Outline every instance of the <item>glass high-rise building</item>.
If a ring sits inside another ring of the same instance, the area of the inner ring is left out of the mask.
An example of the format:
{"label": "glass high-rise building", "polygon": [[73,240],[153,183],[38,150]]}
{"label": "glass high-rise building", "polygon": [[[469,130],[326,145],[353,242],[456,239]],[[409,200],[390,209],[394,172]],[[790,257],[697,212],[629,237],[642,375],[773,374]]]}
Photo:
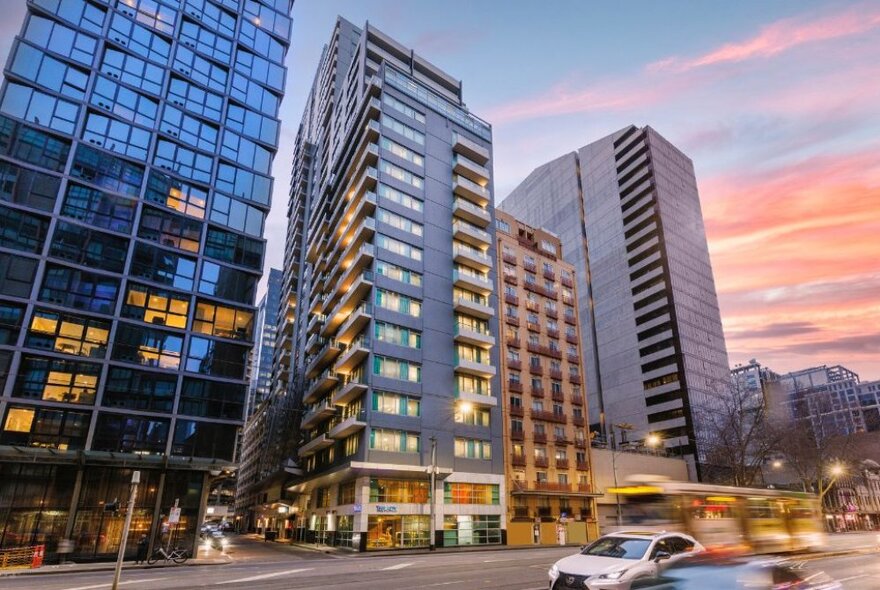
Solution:
{"label": "glass high-rise building", "polygon": [[276,339],[279,308],[281,299],[282,279],[282,271],[273,268],[269,271],[266,291],[257,308],[257,319],[255,327],[255,345],[252,353],[250,369],[250,383],[246,415],[247,418],[252,414],[261,401],[267,398],[271,390],[271,381]]}
{"label": "glass high-rise building", "polygon": [[[132,469],[142,471],[130,538],[148,534],[152,541],[192,542],[203,514],[209,479],[231,465],[247,397],[247,362],[254,336],[254,297],[264,258],[263,231],[272,189],[271,165],[279,137],[278,111],[286,79],[285,58],[291,31],[291,0],[31,0],[21,32],[13,42],[0,95],[0,461],[0,548],[45,543],[50,559],[60,539],[72,539],[74,558],[101,558],[118,550],[123,516],[104,507],[127,498]],[[168,526],[166,515],[176,502],[181,509],[180,524]]]}

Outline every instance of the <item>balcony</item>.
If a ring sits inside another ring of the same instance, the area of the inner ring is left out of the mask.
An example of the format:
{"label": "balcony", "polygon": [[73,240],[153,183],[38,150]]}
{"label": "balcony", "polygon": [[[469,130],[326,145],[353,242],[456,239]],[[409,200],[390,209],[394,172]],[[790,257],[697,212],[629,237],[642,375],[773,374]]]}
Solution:
{"label": "balcony", "polygon": [[547,457],[535,457],[534,462],[534,466],[537,468],[545,468],[549,467],[549,461]]}
{"label": "balcony", "polygon": [[575,364],[579,364],[580,362],[580,357],[577,355],[568,354],[567,357],[567,361],[570,363]]}
{"label": "balcony", "polygon": [[533,409],[529,411],[533,420],[539,420],[565,424],[567,422],[567,418],[565,414],[543,410],[537,410]]}
{"label": "balcony", "polygon": [[[545,308],[545,315],[549,318],[554,319],[558,319],[558,313],[557,311],[553,309]],[[548,334],[550,333],[550,329],[548,329]],[[558,336],[558,331],[557,333],[557,338]]]}
{"label": "balcony", "polygon": [[529,364],[529,372],[533,375],[543,375],[543,367],[540,365]]}
{"label": "balcony", "polygon": [[485,186],[488,182],[491,174],[487,168],[461,154],[456,154],[453,158],[453,173],[465,178],[481,186]]}
{"label": "balcony", "polygon": [[540,324],[539,324],[535,322],[528,322],[528,320],[526,325],[528,330],[534,332],[540,332]]}
{"label": "balcony", "polygon": [[326,434],[321,434],[307,443],[301,446],[298,450],[298,455],[301,457],[306,457],[312,455],[325,448],[332,446],[334,443],[333,439],[329,438]]}
{"label": "balcony", "polygon": [[521,382],[517,381],[508,381],[508,389],[510,392],[521,393],[523,392],[523,386]]}
{"label": "balcony", "polygon": [[569,467],[569,461],[566,459],[556,459],[555,461],[555,465],[556,469],[563,470],[567,470]]}
{"label": "balcony", "polygon": [[505,271],[503,277],[504,282],[513,285],[517,285],[518,279],[516,275],[512,273]]}
{"label": "balcony", "polygon": [[573,286],[573,282],[571,278],[565,275],[562,275],[560,280],[563,286],[570,288],[574,287]]}
{"label": "balcony", "polygon": [[340,352],[342,348],[341,344],[334,340],[328,340],[322,339],[324,343],[322,347],[318,352],[315,357],[309,364],[307,368],[306,377],[311,378],[315,377],[325,365],[334,359]]}
{"label": "balcony", "polygon": [[578,461],[576,464],[576,469],[580,471],[587,471],[590,469],[589,464],[588,462]]}
{"label": "balcony", "polygon": [[489,190],[485,187],[478,184],[462,176],[457,175],[453,182],[453,190],[454,194],[470,201],[484,209],[491,201]]}
{"label": "balcony", "polygon": [[489,233],[477,227],[466,222],[453,221],[453,237],[457,240],[467,243],[478,248],[489,247],[491,244],[491,237]]}
{"label": "balcony", "polygon": [[[562,402],[564,402],[565,398],[564,393],[561,391],[553,391],[551,397],[553,401]],[[551,370],[551,377],[553,377],[553,370]]]}
{"label": "balcony", "polygon": [[313,381],[307,390],[303,398],[303,402],[308,404],[313,402],[325,392],[329,390],[339,382],[339,377],[334,371],[327,369]]}
{"label": "balcony", "polygon": [[337,287],[343,294],[339,302],[327,316],[322,334],[326,336],[334,333],[337,329],[361,303],[373,287],[374,276],[372,271],[366,270],[352,276],[348,286],[341,284]]}
{"label": "balcony", "polygon": [[453,133],[453,143],[452,148],[455,153],[461,154],[484,166],[488,161],[490,156],[488,149],[469,139],[458,133]]}
{"label": "balcony", "polygon": [[343,439],[360,430],[366,428],[366,412],[362,410],[356,414],[339,420],[327,433],[330,438],[339,440]]}
{"label": "balcony", "polygon": [[372,318],[373,306],[363,301],[359,306],[354,309],[340,327],[336,335],[338,340],[344,344],[348,344],[357,334],[359,334]]}
{"label": "balcony", "polygon": [[455,327],[454,332],[454,340],[457,342],[474,345],[484,348],[490,348],[494,346],[496,341],[488,330],[482,330],[472,327],[467,324],[458,323]]}
{"label": "balcony", "polygon": [[349,344],[345,351],[341,353],[335,367],[338,372],[345,374],[350,372],[362,362],[369,355],[371,343],[369,337],[361,337]]}
{"label": "balcony", "polygon": [[[562,371],[559,369],[550,368],[552,369],[549,369],[549,376],[553,379],[558,381],[562,379],[563,375]],[[558,401],[562,401],[561,399]],[[561,391],[560,394],[561,396]]]}
{"label": "balcony", "polygon": [[470,299],[464,297],[460,297],[454,300],[454,310],[475,317],[482,319],[488,319],[494,316],[495,312],[494,308],[488,305],[476,302]]}
{"label": "balcony", "polygon": [[524,430],[520,429],[511,429],[510,436],[511,440],[523,441],[525,437],[524,434]]}
{"label": "balcony", "polygon": [[335,406],[328,400],[324,400],[315,406],[309,409],[304,416],[300,427],[306,430],[311,428],[334,414],[336,410]]}
{"label": "balcony", "polygon": [[579,374],[575,374],[571,373],[573,374],[569,374],[569,379],[570,383],[575,384],[581,384],[581,378]]}
{"label": "balcony", "polygon": [[571,404],[579,406],[583,406],[584,402],[583,397],[580,395],[572,395],[570,398]]}
{"label": "balcony", "polygon": [[582,416],[573,416],[572,419],[573,425],[581,427],[585,426],[585,418]]}
{"label": "balcony", "polygon": [[471,247],[460,244],[456,244],[453,248],[453,259],[456,263],[470,266],[483,272],[487,272],[493,268],[491,259],[486,253]]}
{"label": "balcony", "polygon": [[532,387],[530,390],[531,397],[540,399],[544,398],[546,391],[541,387]]}
{"label": "balcony", "polygon": [[491,215],[489,211],[466,200],[461,198],[455,198],[453,204],[453,216],[466,221],[484,229],[491,223]]}
{"label": "balcony", "polygon": [[564,446],[572,444],[572,440],[565,435],[554,435],[554,444],[558,446]]}
{"label": "balcony", "polygon": [[523,417],[524,415],[524,408],[521,406],[517,406],[511,405],[509,409],[509,412],[511,416],[519,417]]}
{"label": "balcony", "polygon": [[490,364],[487,358],[485,363],[480,361],[461,358],[456,352],[455,365],[454,370],[457,372],[486,378],[490,378],[496,375],[496,368]]}
{"label": "balcony", "polygon": [[510,325],[519,327],[520,321],[518,316],[514,314],[507,313],[505,316],[505,322]]}
{"label": "balcony", "polygon": [[505,293],[504,298],[505,302],[511,305],[517,306],[519,304],[519,300],[517,296],[513,294],[509,293]]}
{"label": "balcony", "polygon": [[491,407],[497,407],[498,403],[497,399],[493,396],[470,391],[460,391],[456,390],[456,396],[459,401],[470,403],[476,406]]}
{"label": "balcony", "polygon": [[526,459],[524,455],[520,454],[511,454],[511,464],[514,466],[526,466]]}
{"label": "balcony", "polygon": [[571,344],[577,344],[578,342],[577,336],[575,335],[570,334],[566,334],[565,341]]}
{"label": "balcony", "polygon": [[368,385],[364,383],[355,380],[345,381],[343,386],[335,391],[333,397],[333,403],[337,405],[346,405],[357,398],[363,395],[368,389]]}
{"label": "balcony", "polygon": [[553,339],[558,339],[560,335],[559,330],[547,327],[546,334],[548,338]]}
{"label": "balcony", "polygon": [[545,432],[540,432],[536,431],[534,432],[533,433],[533,441],[536,443],[546,443],[547,441],[547,436]]}
{"label": "balcony", "polygon": [[467,273],[460,270],[453,270],[453,282],[455,286],[478,292],[484,295],[488,295],[494,291],[492,283],[486,278]]}
{"label": "balcony", "polygon": [[521,360],[515,359],[507,359],[507,365],[508,369],[513,370],[521,370],[522,366]]}
{"label": "balcony", "polygon": [[323,324],[324,320],[324,316],[319,314],[311,316],[307,326],[307,334],[314,334],[320,329]]}
{"label": "balcony", "polygon": [[534,482],[534,489],[540,491],[567,492],[571,491],[572,487],[570,483],[566,483],[548,482],[543,481],[539,482]]}
{"label": "balcony", "polygon": [[574,446],[577,448],[586,448],[587,446],[587,441],[584,439],[575,439]]}
{"label": "balcony", "polygon": [[506,342],[507,346],[516,348],[520,348],[521,344],[519,338],[509,337],[506,340]]}

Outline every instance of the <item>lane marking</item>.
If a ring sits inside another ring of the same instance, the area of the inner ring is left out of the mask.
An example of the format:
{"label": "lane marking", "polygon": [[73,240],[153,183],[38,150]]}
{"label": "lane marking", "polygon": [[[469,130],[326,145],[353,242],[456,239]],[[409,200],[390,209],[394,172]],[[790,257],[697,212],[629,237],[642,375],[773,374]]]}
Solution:
{"label": "lane marking", "polygon": [[409,563],[402,563],[382,568],[382,571],[396,570],[405,568],[410,566],[414,564],[411,562]]}
{"label": "lane marking", "polygon": [[297,568],[299,569],[288,570],[243,578],[218,582],[215,583],[219,585],[254,581],[278,577],[311,570],[315,568]]}
{"label": "lane marking", "polygon": [[518,559],[512,558],[506,558],[504,559],[487,559],[483,560],[483,563],[506,562],[513,561],[519,561]]}
{"label": "lane marking", "polygon": [[868,577],[869,577],[869,574],[858,574],[860,575],[856,575],[844,578],[837,579],[836,581],[841,583],[852,580],[857,579]]}
{"label": "lane marking", "polygon": [[450,585],[455,584],[460,584],[465,583],[464,579],[459,581],[451,581],[429,584],[424,587],[434,587]]}
{"label": "lane marking", "polygon": [[[112,583],[104,583],[95,585],[83,586],[63,589],[66,590],[93,590],[112,586]],[[168,578],[162,577],[160,578],[150,578],[146,579],[136,580],[123,581],[118,584],[119,586],[139,583],[143,583],[163,580]]]}

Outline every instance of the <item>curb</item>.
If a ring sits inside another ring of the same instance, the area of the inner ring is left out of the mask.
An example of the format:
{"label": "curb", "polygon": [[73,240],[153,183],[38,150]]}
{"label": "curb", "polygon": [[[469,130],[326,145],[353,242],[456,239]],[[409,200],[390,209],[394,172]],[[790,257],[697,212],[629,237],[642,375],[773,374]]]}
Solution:
{"label": "curb", "polygon": [[853,548],[846,550],[842,550],[825,552],[799,555],[790,555],[785,557],[798,561],[810,561],[829,558],[847,556],[854,556],[865,555],[880,552],[880,548],[874,546],[869,547]]}
{"label": "curb", "polygon": [[[107,566],[103,564],[97,567],[79,568],[74,564],[67,566],[62,565],[48,566],[55,569],[26,569],[7,572],[0,572],[0,579],[11,577],[86,573],[115,571],[115,564],[108,563]],[[122,571],[133,571],[174,568],[175,567],[198,567],[228,565],[234,560],[228,559],[223,561],[205,562],[200,563],[188,561],[182,564],[164,565],[123,565]]]}
{"label": "curb", "polygon": [[417,555],[443,555],[475,553],[540,549],[544,550],[557,549],[569,549],[576,551],[581,548],[581,544],[567,545],[518,545],[514,546],[504,545],[474,548],[439,548],[434,551],[425,548],[415,549],[395,550],[389,551],[385,550],[364,552],[359,552],[351,550],[334,548],[322,548],[304,544],[285,544],[279,543],[278,545],[292,549],[300,549],[342,558],[372,558]]}

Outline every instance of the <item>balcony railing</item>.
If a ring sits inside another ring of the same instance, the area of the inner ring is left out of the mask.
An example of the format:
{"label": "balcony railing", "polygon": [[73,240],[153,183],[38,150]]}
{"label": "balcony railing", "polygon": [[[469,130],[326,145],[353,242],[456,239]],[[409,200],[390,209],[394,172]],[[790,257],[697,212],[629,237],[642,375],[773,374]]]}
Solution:
{"label": "balcony railing", "polygon": [[507,345],[512,347],[519,348],[520,346],[520,340],[517,338],[512,337],[508,337],[506,341]]}
{"label": "balcony railing", "polygon": [[555,462],[555,467],[558,469],[568,469],[569,467],[569,461],[566,459],[556,459]]}
{"label": "balcony railing", "polygon": [[585,418],[582,416],[573,416],[572,419],[574,425],[577,426],[585,426]]}
{"label": "balcony railing", "polygon": [[547,436],[545,432],[539,432],[535,431],[534,433],[533,431],[533,441],[537,443],[546,443],[547,441]]}
{"label": "balcony railing", "polygon": [[567,357],[568,362],[571,363],[575,364],[579,364],[581,358],[577,355],[568,354]]}
{"label": "balcony railing", "polygon": [[546,468],[549,466],[549,462],[548,458],[544,457],[535,457],[534,462],[535,467],[542,468]]}
{"label": "balcony railing", "polygon": [[525,437],[524,434],[524,430],[520,429],[513,429],[515,430],[511,430],[511,434],[510,435],[512,440],[514,440],[523,441]]}
{"label": "balcony railing", "polygon": [[[549,368],[549,375],[552,379],[557,380],[561,380],[563,375],[562,371],[559,369],[555,369],[551,368],[550,370]],[[558,401],[562,401],[561,399]],[[554,399],[556,399],[555,396]]]}
{"label": "balcony railing", "polygon": [[521,360],[518,360],[508,359],[507,362],[508,369],[517,370],[521,370],[522,366],[522,364]]}
{"label": "balcony railing", "polygon": [[518,454],[511,454],[511,464],[515,466],[526,466],[526,459],[524,455]]}
{"label": "balcony railing", "polygon": [[[564,402],[565,398],[564,393],[561,391],[553,391],[551,396],[553,401],[562,402]],[[553,373],[551,369],[551,377],[553,377]]]}
{"label": "balcony railing", "polygon": [[531,409],[531,416],[533,420],[541,420],[565,424],[567,421],[567,417],[564,413],[558,412],[553,412],[545,410],[539,410]]}
{"label": "balcony railing", "polygon": [[510,405],[509,411],[511,416],[522,417],[524,416],[524,408],[521,406],[516,406],[512,405],[511,407]]}
{"label": "balcony railing", "polygon": [[523,392],[523,386],[522,382],[516,381],[512,381],[508,380],[508,387],[509,391],[513,392],[517,392],[519,393]]}
{"label": "balcony railing", "polygon": [[505,292],[504,298],[505,302],[511,305],[517,305],[519,304],[519,300],[517,296],[512,294],[506,293]]}
{"label": "balcony railing", "polygon": [[546,390],[542,387],[532,387],[530,390],[531,396],[534,398],[543,398],[545,395]]}
{"label": "balcony railing", "polygon": [[574,405],[582,406],[584,402],[583,397],[580,395],[572,395],[570,398],[571,403]]}
{"label": "balcony railing", "polygon": [[517,260],[516,256],[511,254],[505,253],[503,253],[502,256],[503,261],[507,263],[515,265],[517,264]]}
{"label": "balcony railing", "polygon": [[590,470],[589,463],[584,461],[579,461],[577,462],[576,463],[576,469],[580,471],[586,471]]}

